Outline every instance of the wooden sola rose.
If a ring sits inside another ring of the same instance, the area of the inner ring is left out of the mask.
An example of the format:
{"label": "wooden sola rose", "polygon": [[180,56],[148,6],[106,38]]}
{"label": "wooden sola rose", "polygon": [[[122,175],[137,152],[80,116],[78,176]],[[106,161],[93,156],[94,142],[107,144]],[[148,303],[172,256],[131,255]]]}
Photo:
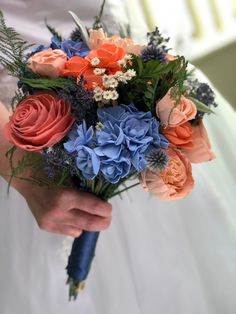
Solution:
{"label": "wooden sola rose", "polygon": [[62,139],[69,131],[75,120],[71,113],[71,107],[66,101],[59,99],[57,95],[53,93],[41,93],[29,96],[19,103],[5,128],[5,133],[8,139],[16,146],[27,151],[39,151],[47,147],[51,147]]}
{"label": "wooden sola rose", "polygon": [[194,180],[192,176],[192,169],[191,164],[187,158],[177,149],[173,146],[168,148],[167,151],[169,161],[167,167],[161,171],[152,171],[147,168],[140,175],[140,182],[144,189],[145,190],[157,196],[163,200],[168,200],[181,199],[187,196],[192,190],[194,186]]}

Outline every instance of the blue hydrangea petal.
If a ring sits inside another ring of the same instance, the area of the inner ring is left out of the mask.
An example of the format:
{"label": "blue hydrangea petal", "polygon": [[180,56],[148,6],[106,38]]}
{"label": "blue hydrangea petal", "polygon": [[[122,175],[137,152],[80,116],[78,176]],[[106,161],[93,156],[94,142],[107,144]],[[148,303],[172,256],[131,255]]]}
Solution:
{"label": "blue hydrangea petal", "polygon": [[169,144],[169,142],[166,137],[162,134],[160,134],[160,147],[165,149],[168,148]]}
{"label": "blue hydrangea petal", "polygon": [[114,184],[118,182],[123,178],[127,176],[130,172],[131,165],[129,160],[128,160],[124,158],[119,161],[120,162],[110,161],[101,161],[101,170],[106,180],[111,183]]}
{"label": "blue hydrangea petal", "polygon": [[94,148],[95,153],[99,156],[104,157],[104,156],[111,160],[117,159],[119,156],[121,152],[122,148],[121,146],[116,146],[112,144],[108,144],[101,147],[102,146]]}
{"label": "blue hydrangea petal", "polygon": [[96,154],[95,153],[91,148],[84,146],[82,146],[78,152],[78,154],[76,160],[76,164],[78,168],[79,169],[80,169],[83,175],[86,179],[91,180],[99,173],[100,167],[100,161]]}

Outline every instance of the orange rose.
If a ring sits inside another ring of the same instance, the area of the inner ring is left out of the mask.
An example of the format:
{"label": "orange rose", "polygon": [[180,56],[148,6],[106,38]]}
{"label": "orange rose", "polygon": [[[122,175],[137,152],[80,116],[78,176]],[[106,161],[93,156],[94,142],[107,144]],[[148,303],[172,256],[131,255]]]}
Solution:
{"label": "orange rose", "polygon": [[179,150],[172,147],[169,147],[167,150],[169,160],[167,167],[163,170],[159,172],[153,172],[147,169],[142,172],[140,176],[140,182],[143,187],[146,191],[150,192],[157,196],[163,200],[174,200],[183,198],[187,196],[192,190],[194,185],[194,181],[192,175],[192,170],[191,165],[189,161]]}
{"label": "orange rose", "polygon": [[86,58],[93,66],[93,60],[98,60],[98,62],[95,66],[99,67],[100,68],[104,68],[107,70],[107,74],[113,74],[118,71],[122,69],[118,62],[119,61],[123,59],[125,55],[124,50],[125,49],[115,46],[117,45],[111,44],[102,44],[100,47],[94,50],[90,51],[90,52],[86,57]]}
{"label": "orange rose", "polygon": [[71,107],[66,101],[59,99],[57,95],[53,93],[50,94],[46,93],[39,93],[25,98],[22,102],[20,102],[12,116],[10,117],[10,121],[6,124],[5,131],[6,137],[16,146],[24,150],[31,151],[39,151],[47,147],[51,147],[62,139],[69,131],[74,122],[74,118],[71,114]]}
{"label": "orange rose", "polygon": [[52,78],[57,78],[59,75],[62,68],[63,70],[66,60],[67,60],[67,56],[62,50],[58,49],[53,50],[50,48],[51,49],[44,50],[37,53],[30,57],[28,61],[28,66],[34,73]]}
{"label": "orange rose", "polygon": [[157,115],[160,119],[162,124],[167,125],[171,127],[175,127],[195,118],[197,111],[195,104],[190,100],[186,98],[183,96],[181,96],[179,104],[177,106],[175,100],[171,98],[171,91],[169,91],[161,100],[157,102],[156,107],[156,113]]}
{"label": "orange rose", "polygon": [[162,129],[162,133],[170,142],[171,143],[177,147],[181,148],[190,149],[193,147],[193,140],[192,136],[193,132],[191,124],[188,122],[184,123],[175,127],[167,127]]}
{"label": "orange rose", "polygon": [[103,80],[102,82],[102,77],[99,75],[95,75],[93,71],[94,71],[94,67],[91,66],[89,61],[85,59],[78,56],[74,56],[69,60],[65,63],[65,67],[61,70],[60,75],[63,76],[72,76],[77,78],[79,78],[82,74],[87,83],[87,84],[84,85],[88,88],[93,88],[93,84],[95,83],[99,86],[102,86]]}
{"label": "orange rose", "polygon": [[192,163],[199,163],[207,161],[209,161],[215,158],[215,154],[211,151],[211,147],[207,132],[204,126],[202,120],[199,125],[195,126],[192,127],[193,132],[192,137],[193,143],[193,147],[190,149],[183,149],[181,150]]}
{"label": "orange rose", "polygon": [[97,30],[92,29],[89,31],[90,35],[89,40],[89,45],[90,49],[95,49],[101,46],[102,44],[107,43],[114,44],[119,47],[123,48],[125,53],[139,55],[140,53],[145,47],[144,45],[135,44],[132,39],[128,38],[121,38],[120,36],[114,35],[108,38],[106,32],[105,34],[102,28],[101,28]]}
{"label": "orange rose", "polygon": [[63,76],[73,76],[78,78],[82,75],[87,82],[86,87],[89,88],[94,88],[94,83],[99,86],[103,86],[102,76],[94,74],[94,70],[96,67],[105,69],[106,74],[113,74],[117,72],[122,70],[122,67],[117,63],[124,58],[124,50],[112,44],[104,44],[99,48],[91,51],[86,57],[87,58],[82,58],[78,56],[73,57],[65,63],[64,69],[61,70],[60,75]]}

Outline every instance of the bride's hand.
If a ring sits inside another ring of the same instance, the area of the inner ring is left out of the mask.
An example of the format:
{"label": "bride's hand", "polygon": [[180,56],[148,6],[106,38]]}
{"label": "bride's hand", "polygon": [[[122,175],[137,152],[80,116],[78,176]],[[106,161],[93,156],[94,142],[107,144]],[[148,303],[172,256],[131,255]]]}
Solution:
{"label": "bride's hand", "polygon": [[103,201],[92,194],[72,189],[52,188],[46,188],[31,186],[27,188],[19,190],[25,198],[40,228],[49,232],[67,235],[69,236],[76,237],[81,234],[82,230],[93,231],[99,231],[105,229],[110,225],[111,219],[111,205],[108,203]]}
{"label": "bride's hand", "polygon": [[[11,181],[12,186],[16,189],[23,195],[27,202],[40,228],[50,232],[63,234],[75,237],[79,236],[82,230],[95,231],[99,231],[108,227],[111,221],[111,205],[108,203],[103,201],[91,194],[71,189],[51,188],[36,187],[26,182],[15,179]],[[5,155],[8,149],[12,146],[4,136],[4,127],[9,118],[9,113],[0,101],[0,173],[8,182],[11,172],[11,168],[8,160]],[[23,151],[18,150],[14,155],[14,162],[22,158]]]}

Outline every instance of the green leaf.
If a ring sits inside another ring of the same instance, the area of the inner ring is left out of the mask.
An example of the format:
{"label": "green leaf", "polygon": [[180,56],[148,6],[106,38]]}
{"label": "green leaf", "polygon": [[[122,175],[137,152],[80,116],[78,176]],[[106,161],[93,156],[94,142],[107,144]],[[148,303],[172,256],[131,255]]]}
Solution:
{"label": "green leaf", "polygon": [[194,102],[196,106],[198,111],[206,113],[214,113],[214,111],[210,109],[210,108],[200,101],[192,97],[187,97]]}
{"label": "green leaf", "polygon": [[72,17],[75,23],[79,29],[81,33],[82,38],[84,42],[84,43],[88,44],[89,39],[88,35],[87,30],[81,21],[75,13],[71,11],[69,11],[69,13]]}
{"label": "green leaf", "polygon": [[33,88],[36,89],[48,90],[53,89],[62,89],[69,86],[73,84],[73,81],[70,80],[65,78],[59,78],[55,79],[47,78],[39,78],[33,79],[22,77],[20,77],[20,81]]}
{"label": "green leaf", "polygon": [[138,76],[141,76],[143,71],[143,63],[141,59],[139,58],[136,59],[136,60],[138,68],[137,67],[138,73],[137,71]]}

